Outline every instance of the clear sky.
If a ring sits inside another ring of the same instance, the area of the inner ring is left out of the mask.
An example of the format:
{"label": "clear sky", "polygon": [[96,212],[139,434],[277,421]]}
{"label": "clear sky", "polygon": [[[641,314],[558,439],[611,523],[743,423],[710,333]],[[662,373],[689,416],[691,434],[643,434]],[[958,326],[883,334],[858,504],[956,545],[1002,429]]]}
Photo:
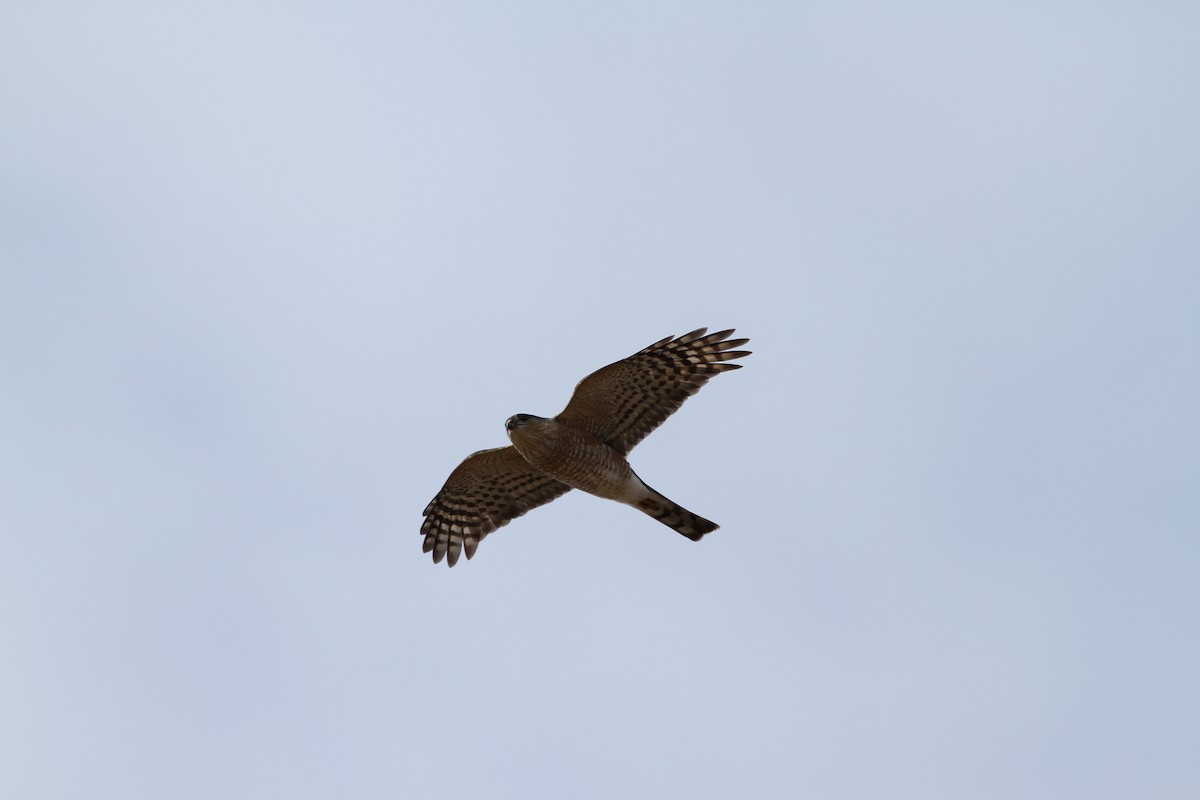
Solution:
{"label": "clear sky", "polygon": [[[1196,3],[347,3],[343,2],[7,3],[0,30],[0,794],[7,798],[921,798],[1195,798],[1200,792],[1200,11]],[[452,571],[421,553],[420,512],[463,456],[505,443],[505,417],[558,412],[581,377],[664,336],[731,326],[752,339],[744,369],[717,378],[632,454],[645,481],[723,527],[696,545],[632,509],[575,492],[503,528]]]}

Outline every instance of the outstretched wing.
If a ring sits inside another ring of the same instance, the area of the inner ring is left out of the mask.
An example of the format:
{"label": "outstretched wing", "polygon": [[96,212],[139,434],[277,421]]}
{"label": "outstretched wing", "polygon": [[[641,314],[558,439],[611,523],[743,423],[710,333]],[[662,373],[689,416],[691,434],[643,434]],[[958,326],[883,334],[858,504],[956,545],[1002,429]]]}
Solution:
{"label": "outstretched wing", "polygon": [[423,552],[432,552],[435,564],[448,555],[448,566],[454,566],[464,548],[468,559],[473,556],[480,540],[488,534],[519,516],[564,494],[570,487],[533,469],[514,447],[508,446],[478,452],[465,459],[451,474],[442,488],[425,509],[421,531],[424,535]]}
{"label": "outstretched wing", "polygon": [[627,453],[715,375],[742,366],[728,361],[749,355],[749,351],[741,351],[732,349],[747,343],[748,339],[728,339],[733,329],[706,335],[706,327],[676,338],[668,337],[627,358],[598,370],[579,382],[569,403],[556,419],[584,429],[601,439],[623,455]]}

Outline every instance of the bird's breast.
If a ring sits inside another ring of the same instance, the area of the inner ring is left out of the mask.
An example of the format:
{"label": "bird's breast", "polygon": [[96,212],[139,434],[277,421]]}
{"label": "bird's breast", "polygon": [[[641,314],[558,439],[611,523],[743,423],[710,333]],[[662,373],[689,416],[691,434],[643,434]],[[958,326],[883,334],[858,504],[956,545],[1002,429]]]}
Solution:
{"label": "bird's breast", "polygon": [[608,499],[624,500],[630,494],[631,486],[637,479],[625,458],[607,445],[588,433],[548,419],[545,424],[515,429],[509,433],[514,446],[531,465],[548,475],[572,487]]}

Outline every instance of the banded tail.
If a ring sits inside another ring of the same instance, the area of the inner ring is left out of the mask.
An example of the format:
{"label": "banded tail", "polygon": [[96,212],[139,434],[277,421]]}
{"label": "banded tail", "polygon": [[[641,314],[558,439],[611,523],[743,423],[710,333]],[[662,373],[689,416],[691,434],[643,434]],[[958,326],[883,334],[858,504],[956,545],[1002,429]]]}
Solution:
{"label": "banded tail", "polygon": [[654,490],[647,487],[649,494],[634,505],[635,507],[693,541],[699,541],[704,535],[718,529],[718,525],[685,509]]}

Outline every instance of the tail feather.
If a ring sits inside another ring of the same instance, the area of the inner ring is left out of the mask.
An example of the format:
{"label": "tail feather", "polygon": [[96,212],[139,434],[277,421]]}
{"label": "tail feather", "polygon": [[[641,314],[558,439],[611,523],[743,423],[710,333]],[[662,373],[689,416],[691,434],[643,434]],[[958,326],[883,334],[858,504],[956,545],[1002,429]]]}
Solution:
{"label": "tail feather", "polygon": [[635,507],[693,541],[698,541],[706,534],[715,530],[720,526],[691,512],[650,488],[650,495],[637,502]]}

